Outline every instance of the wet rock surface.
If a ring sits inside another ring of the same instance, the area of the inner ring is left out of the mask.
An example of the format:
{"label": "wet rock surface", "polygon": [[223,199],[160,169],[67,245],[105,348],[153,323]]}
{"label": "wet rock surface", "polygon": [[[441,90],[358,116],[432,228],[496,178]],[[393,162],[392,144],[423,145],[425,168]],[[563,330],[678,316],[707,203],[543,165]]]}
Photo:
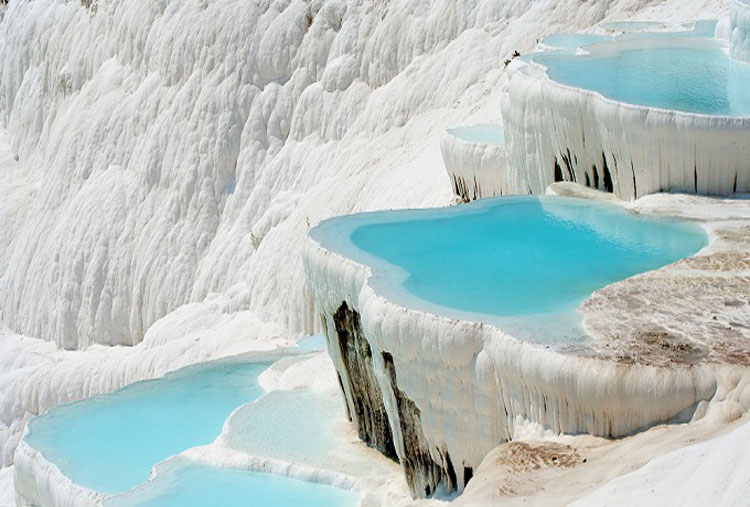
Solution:
{"label": "wet rock surface", "polygon": [[[418,497],[430,496],[440,489],[449,492],[461,490],[472,477],[473,467],[462,463],[454,464],[447,450],[432,449],[422,430],[421,413],[416,404],[399,388],[393,356],[388,352],[381,352],[382,363],[373,360],[373,350],[363,333],[359,314],[344,301],[332,317],[336,336],[329,337],[329,343],[337,347],[341,355],[343,370],[337,372],[339,384],[344,394],[350,419],[356,426],[359,438],[388,457],[400,462],[413,496]],[[375,364],[381,364],[385,382],[379,382]],[[391,400],[396,411],[389,417],[386,407],[386,400]]]}
{"label": "wet rock surface", "polygon": [[347,396],[348,413],[358,432],[359,438],[391,459],[398,460],[393,440],[393,436],[385,408],[383,397],[375,375],[371,348],[363,334],[359,314],[350,309],[344,301],[334,316],[334,321],[338,343],[345,370],[338,372],[340,385],[347,383],[351,399]]}
{"label": "wet rock surface", "polygon": [[447,452],[442,453],[444,464],[439,464],[432,459],[427,441],[422,431],[420,411],[416,404],[405,395],[398,387],[394,362],[390,353],[383,352],[384,368],[396,401],[400,428],[403,441],[404,454],[401,461],[409,486],[413,494],[428,496],[435,492],[438,486],[443,483],[452,491],[457,490],[457,479],[455,469]]}

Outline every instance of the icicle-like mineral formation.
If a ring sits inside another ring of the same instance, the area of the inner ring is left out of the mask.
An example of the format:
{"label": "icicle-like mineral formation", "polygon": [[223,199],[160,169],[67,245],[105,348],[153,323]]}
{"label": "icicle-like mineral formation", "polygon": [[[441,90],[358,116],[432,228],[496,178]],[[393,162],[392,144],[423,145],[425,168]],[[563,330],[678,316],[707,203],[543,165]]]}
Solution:
{"label": "icicle-like mineral formation", "polygon": [[731,26],[730,55],[735,59],[746,62],[750,62],[750,4],[745,0],[733,0],[730,15]]}
{"label": "icicle-like mineral formation", "polygon": [[310,238],[303,252],[306,271],[316,301],[350,417],[365,442],[401,463],[414,496],[428,496],[437,491],[462,491],[483,458],[493,447],[516,437],[519,429],[529,424],[563,433],[587,433],[608,437],[623,436],[644,427],[690,413],[697,402],[710,398],[716,390],[717,379],[709,366],[659,367],[564,354],[512,338],[497,327],[481,323],[450,319],[397,305],[377,294],[368,284],[370,269],[330,251]]}
{"label": "icicle-like mineral formation", "polygon": [[630,104],[609,99],[594,91],[564,85],[549,78],[542,66],[534,63],[513,62],[503,104],[503,114],[510,171],[507,184],[514,193],[543,193],[550,183],[569,181],[612,193],[627,200],[662,191],[671,191],[723,195],[750,190],[750,172],[746,163],[750,156],[750,118],[691,113]]}
{"label": "icicle-like mineral formation", "polygon": [[[473,139],[460,135],[460,129],[448,129],[441,138],[440,145],[443,160],[451,182],[454,194],[465,202],[486,197],[500,196],[511,193],[509,183],[509,174],[504,146],[499,143],[492,143]],[[497,130],[502,134],[502,128],[498,125]]]}

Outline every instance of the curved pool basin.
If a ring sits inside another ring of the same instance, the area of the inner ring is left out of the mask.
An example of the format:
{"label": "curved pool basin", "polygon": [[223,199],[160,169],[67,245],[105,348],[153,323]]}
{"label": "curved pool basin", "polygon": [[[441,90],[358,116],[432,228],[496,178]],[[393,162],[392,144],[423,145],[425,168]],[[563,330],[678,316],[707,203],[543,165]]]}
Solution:
{"label": "curved pool basin", "polygon": [[750,81],[750,64],[731,59],[721,44],[705,39],[641,37],[617,42],[597,45],[589,54],[542,53],[535,56],[533,61],[546,67],[546,73],[553,80],[565,85],[595,91],[609,99],[631,104],[701,114],[740,117],[750,117],[750,95],[746,86]]}
{"label": "curved pool basin", "polygon": [[56,466],[76,484],[101,493],[116,494],[124,492],[148,480],[152,467],[157,463],[188,448],[211,443],[220,433],[226,419],[236,407],[258,398],[263,392],[257,381],[258,376],[271,362],[228,360],[189,367],[155,380],[139,382],[112,393],[57,407],[29,422],[25,441]]}
{"label": "curved pool basin", "polygon": [[505,142],[504,131],[502,125],[497,123],[486,123],[460,127],[456,127],[445,129],[449,134],[471,143],[487,144],[499,146],[504,146]]}
{"label": "curved pool basin", "polygon": [[595,290],[614,282],[670,263],[693,254],[707,244],[707,235],[698,225],[670,220],[638,217],[617,206],[573,198],[524,196],[484,200],[451,208],[366,213],[327,220],[311,231],[311,237],[325,247],[373,268],[370,285],[381,294],[401,304],[456,318],[468,318],[502,325],[508,318],[546,314],[574,314],[577,307]]}

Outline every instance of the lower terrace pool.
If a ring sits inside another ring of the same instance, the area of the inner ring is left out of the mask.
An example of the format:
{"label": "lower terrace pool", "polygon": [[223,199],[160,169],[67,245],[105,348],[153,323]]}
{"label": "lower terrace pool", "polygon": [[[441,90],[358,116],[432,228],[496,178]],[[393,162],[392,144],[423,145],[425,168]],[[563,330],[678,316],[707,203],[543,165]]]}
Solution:
{"label": "lower terrace pool", "polygon": [[699,226],[690,223],[636,216],[617,206],[575,198],[522,196],[489,199],[449,208],[366,213],[327,220],[312,230],[311,236],[324,247],[372,267],[373,273],[370,283],[375,290],[401,304],[455,318],[468,318],[504,326],[520,316],[558,315],[575,316],[575,310],[592,292],[611,283],[670,263],[693,254],[707,244],[707,236]]}
{"label": "lower terrace pool", "polygon": [[[332,433],[335,422],[346,419],[339,395],[299,391],[265,393],[258,383],[258,376],[279,358],[291,358],[297,351],[283,351],[278,353],[243,356],[187,367],[158,379],[139,382],[112,393],[57,407],[29,422],[25,440],[76,484],[108,496],[103,504],[115,506],[183,506],[234,505],[264,506],[279,505],[344,507],[358,505],[359,492],[267,473],[253,472],[196,462],[178,454],[192,447],[210,444],[220,435],[227,421],[232,421],[228,437],[235,449],[247,451],[257,458],[271,458],[296,464],[305,463],[339,472],[342,466],[367,470],[372,468],[372,462],[352,455]],[[299,340],[299,350],[318,351],[326,347],[323,336],[311,336]],[[157,469],[156,477],[149,480],[153,467]]]}
{"label": "lower terrace pool", "polygon": [[309,482],[268,474],[216,467],[194,463],[178,457],[163,465],[154,480],[132,492],[121,497],[115,497],[104,503],[105,507],[187,507],[232,506],[264,507],[277,506],[321,507],[340,507],[356,505],[358,501],[358,495],[354,492],[316,483]]}
{"label": "lower terrace pool", "polygon": [[614,42],[587,46],[587,54],[551,52],[534,55],[533,61],[544,66],[550,79],[569,86],[595,91],[608,98],[625,103],[693,113],[742,117],[750,116],[750,94],[747,87],[750,82],[750,64],[730,59],[722,43],[714,39],[682,36],[672,38],[656,34],[644,34],[637,37],[620,39]]}
{"label": "lower terrace pool", "polygon": [[258,376],[271,362],[233,359],[185,368],[159,379],[136,383],[113,393],[54,408],[47,413],[30,421],[25,441],[38,450],[76,484],[106,494],[122,493],[148,480],[152,467],[159,462],[188,448],[211,443],[221,432],[224,422],[235,408],[258,398],[263,392],[257,381]]}

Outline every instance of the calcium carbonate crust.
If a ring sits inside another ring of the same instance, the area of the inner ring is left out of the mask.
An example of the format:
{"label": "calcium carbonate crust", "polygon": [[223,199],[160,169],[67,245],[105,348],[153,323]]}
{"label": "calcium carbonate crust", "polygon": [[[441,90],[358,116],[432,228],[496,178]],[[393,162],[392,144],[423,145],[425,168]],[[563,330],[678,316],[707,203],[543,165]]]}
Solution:
{"label": "calcium carbonate crust", "polygon": [[486,197],[506,195],[512,193],[508,185],[509,178],[505,150],[503,146],[465,140],[447,130],[440,139],[440,148],[444,164],[450,178],[454,194],[465,202]]}
{"label": "calcium carbonate crust", "polygon": [[[547,17],[580,25],[603,14],[593,8],[587,16],[572,15],[574,1],[502,3],[486,0],[466,4],[443,0],[434,3],[333,0],[283,0],[249,3],[241,0],[111,0],[87,10],[78,0],[15,0],[9,4],[0,33],[0,111],[30,199],[19,204],[12,234],[0,246],[0,317],[16,332],[54,342],[65,349],[82,349],[94,343],[134,345],[142,340],[151,324],[188,302],[200,302],[213,293],[230,294],[234,310],[252,310],[261,320],[277,322],[294,334],[314,329],[315,319],[296,245],[311,221],[358,209],[443,204],[450,198],[438,165],[412,160],[425,155],[446,123],[465,119],[466,113],[445,107],[461,99],[472,104],[498,80],[498,62],[489,56],[529,46],[535,35],[512,19]],[[469,54],[478,58],[468,67]]]}
{"label": "calcium carbonate crust", "polygon": [[68,477],[64,475],[56,465],[45,459],[42,453],[21,440],[16,450],[15,458],[14,484],[16,491],[16,505],[48,506],[63,507],[98,507],[107,496],[97,493],[73,483]]}
{"label": "calcium carbonate crust", "polygon": [[[550,79],[542,65],[515,60],[510,66],[510,76],[505,86],[502,108],[510,170],[508,185],[513,193],[543,194],[548,185],[561,181],[574,182],[613,193],[622,199],[633,200],[645,195],[667,191],[721,195],[750,191],[750,174],[746,162],[750,157],[750,118],[697,114],[629,104],[609,99],[597,92],[565,85]],[[680,44],[695,44],[686,40]]]}
{"label": "calcium carbonate crust", "polygon": [[[317,325],[297,246],[310,224],[334,214],[392,207],[445,205],[450,195],[437,157],[431,156],[436,136],[447,125],[464,122],[481,107],[500,102],[495,89],[504,78],[496,56],[532,49],[535,38],[560,30],[580,30],[608,17],[627,18],[653,4],[651,16],[690,19],[724,7],[716,6],[600,1],[583,6],[577,1],[437,3],[399,2],[384,10],[382,2],[292,1],[264,2],[254,11],[243,0],[140,0],[99,2],[95,12],[74,0],[13,0],[4,14],[0,36],[0,110],[10,134],[19,197],[0,201],[0,314],[13,333],[1,331],[0,450],[3,466],[9,465],[27,419],[56,405],[101,393],[193,363],[248,350],[244,333],[267,342]],[[194,315],[217,293],[224,301],[205,315]],[[101,347],[97,344],[139,344],[133,347]]]}
{"label": "calcium carbonate crust", "polygon": [[[607,437],[620,437],[654,424],[678,418],[689,419],[699,401],[711,399],[717,388],[717,371],[709,364],[666,368],[640,364],[629,364],[558,352],[518,340],[491,325],[451,319],[397,305],[376,293],[369,285],[370,269],[328,250],[309,238],[303,253],[306,271],[328,341],[328,350],[338,374],[351,419],[360,430],[360,437],[386,454],[390,444],[403,465],[413,496],[428,496],[436,491],[462,491],[474,470],[493,447],[513,439],[518,429],[530,423],[557,433],[585,433]],[[362,409],[362,405],[383,406],[388,419],[377,424],[379,414]],[[361,329],[343,326],[340,318],[345,312]],[[415,428],[400,425],[405,417]]]}
{"label": "calcium carbonate crust", "polygon": [[733,0],[731,5],[730,22],[730,53],[731,57],[744,62],[750,62],[750,3],[745,0]]}
{"label": "calcium carbonate crust", "polygon": [[503,3],[492,0],[456,4],[453,0],[393,2],[333,0],[278,0],[249,5],[243,0],[111,0],[90,9],[77,0],[13,0],[4,13],[0,35],[0,113],[4,127],[0,141],[0,318],[9,331],[0,330],[0,462],[10,466],[26,420],[56,405],[102,393],[191,363],[242,352],[244,338],[269,342],[315,331],[317,323],[298,248],[310,225],[336,214],[376,209],[446,205],[451,192],[436,149],[437,138],[447,125],[467,121],[473,113],[499,101],[498,83],[505,78],[496,56],[531,49],[536,38],[560,25],[581,30],[608,15],[629,16],[635,8],[629,1],[596,1],[582,9],[577,0]]}
{"label": "calcium carbonate crust", "polygon": [[750,367],[750,327],[747,322],[750,311],[750,201],[744,195],[732,200],[682,194],[654,194],[632,202],[625,202],[612,195],[563,181],[549,186],[546,194],[601,200],[625,207],[633,214],[654,215],[692,221],[704,228],[710,243],[695,255],[676,262],[608,285],[592,293],[580,306],[585,332],[596,339],[587,342],[565,346],[566,352],[622,362],[660,366],[697,364],[706,362],[731,365],[737,368]]}

